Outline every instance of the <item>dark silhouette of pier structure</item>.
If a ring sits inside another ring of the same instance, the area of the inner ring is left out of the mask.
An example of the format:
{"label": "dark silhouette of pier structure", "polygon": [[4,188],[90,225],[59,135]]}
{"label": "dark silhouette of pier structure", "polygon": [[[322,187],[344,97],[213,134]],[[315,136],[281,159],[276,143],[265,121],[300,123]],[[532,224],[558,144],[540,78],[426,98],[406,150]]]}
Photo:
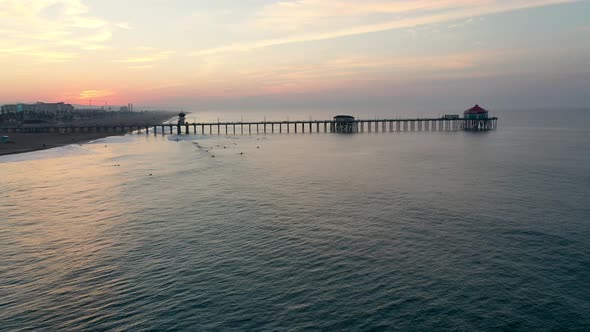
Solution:
{"label": "dark silhouette of pier structure", "polygon": [[131,133],[161,135],[185,134],[190,135],[241,135],[262,134],[293,133],[359,133],[441,131],[460,131],[464,130],[485,131],[497,129],[498,121],[497,117],[473,119],[454,117],[428,118],[386,119],[357,119],[347,116],[338,116],[331,120],[287,121],[258,121],[186,123],[153,124],[78,126],[44,126],[9,128],[0,128],[2,133],[89,133],[122,134]]}

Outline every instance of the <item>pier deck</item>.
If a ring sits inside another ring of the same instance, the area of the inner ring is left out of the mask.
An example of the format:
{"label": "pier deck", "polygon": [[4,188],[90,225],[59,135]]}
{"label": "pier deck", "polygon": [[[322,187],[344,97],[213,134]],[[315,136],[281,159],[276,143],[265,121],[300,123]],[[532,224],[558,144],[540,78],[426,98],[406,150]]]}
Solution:
{"label": "pier deck", "polygon": [[[95,126],[54,126],[42,125],[6,128],[0,128],[0,132],[5,133],[74,133],[87,132],[121,134],[133,132],[158,135],[176,134],[211,135],[242,135],[288,133],[334,133],[339,132],[337,128],[337,121],[331,120],[311,120],[307,121],[286,121],[218,122],[175,124],[145,124],[110,126],[99,125]],[[498,117],[492,117],[482,120],[473,120],[462,118],[451,119],[439,118],[387,119],[364,120],[359,119],[351,122],[352,133],[391,132],[429,131],[492,130],[497,129]]]}

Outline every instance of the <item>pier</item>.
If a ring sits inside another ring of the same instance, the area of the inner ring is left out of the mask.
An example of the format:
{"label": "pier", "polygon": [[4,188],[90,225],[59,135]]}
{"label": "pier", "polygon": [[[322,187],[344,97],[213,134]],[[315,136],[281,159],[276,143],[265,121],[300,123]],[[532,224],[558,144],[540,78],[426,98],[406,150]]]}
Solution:
{"label": "pier", "polygon": [[457,131],[469,130],[476,131],[486,131],[498,129],[498,118],[494,117],[482,119],[458,118],[419,118],[397,119],[378,119],[366,120],[349,117],[345,119],[336,117],[332,120],[287,121],[221,122],[187,123],[177,124],[146,124],[107,126],[37,126],[10,128],[0,128],[1,133],[100,133],[117,135],[131,133],[152,135],[235,135],[272,134],[305,133],[357,133],[402,132]]}

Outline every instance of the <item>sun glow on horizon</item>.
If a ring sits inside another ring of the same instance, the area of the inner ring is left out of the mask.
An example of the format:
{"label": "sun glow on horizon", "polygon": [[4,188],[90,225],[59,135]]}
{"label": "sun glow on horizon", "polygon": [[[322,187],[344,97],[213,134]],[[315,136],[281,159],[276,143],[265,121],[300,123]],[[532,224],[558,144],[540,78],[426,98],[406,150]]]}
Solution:
{"label": "sun glow on horizon", "polygon": [[[298,0],[237,2],[221,4],[194,3],[178,0],[168,2],[131,0],[122,7],[116,0],[0,0],[0,57],[4,77],[0,97],[5,102],[61,99],[73,103],[126,103],[130,101],[154,105],[204,103],[213,104],[239,98],[255,99],[272,96],[293,100],[305,94],[328,100],[339,94],[362,99],[371,96],[416,98],[426,83],[441,82],[440,95],[454,94],[451,83],[471,86],[471,92],[483,96],[489,93],[491,81],[512,84],[516,80],[526,81],[520,90],[525,101],[541,94],[539,76],[558,80],[590,74],[585,65],[590,59],[590,43],[587,37],[588,25],[584,18],[590,13],[590,4],[584,1],[566,0],[455,0],[433,1],[374,0],[363,2],[348,0]],[[573,92],[589,88],[587,84],[578,83]],[[558,97],[565,101],[572,98],[561,92]]]}

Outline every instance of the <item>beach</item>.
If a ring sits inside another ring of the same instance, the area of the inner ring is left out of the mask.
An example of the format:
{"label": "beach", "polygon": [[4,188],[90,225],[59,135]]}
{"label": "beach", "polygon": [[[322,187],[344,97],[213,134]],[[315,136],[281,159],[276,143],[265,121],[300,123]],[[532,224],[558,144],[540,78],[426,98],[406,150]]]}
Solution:
{"label": "beach", "polygon": [[[0,155],[4,155],[28,152],[52,148],[72,144],[78,144],[96,139],[102,138],[108,135],[104,133],[69,133],[65,134],[55,133],[18,133],[16,134],[8,134],[9,139],[15,143],[8,143],[0,144]],[[109,136],[114,134],[111,133]]]}
{"label": "beach", "polygon": [[[113,133],[97,132],[82,133],[76,132],[74,133],[2,133],[0,136],[8,136],[9,143],[0,143],[0,155],[4,155],[28,152],[52,148],[72,144],[79,144],[101,138],[118,135]],[[99,124],[105,126],[136,125],[140,123],[159,124],[173,117],[174,113],[164,112],[137,112],[139,113],[128,114],[109,119],[100,119],[88,121],[80,121],[67,124],[69,126],[89,126],[95,124]]]}

